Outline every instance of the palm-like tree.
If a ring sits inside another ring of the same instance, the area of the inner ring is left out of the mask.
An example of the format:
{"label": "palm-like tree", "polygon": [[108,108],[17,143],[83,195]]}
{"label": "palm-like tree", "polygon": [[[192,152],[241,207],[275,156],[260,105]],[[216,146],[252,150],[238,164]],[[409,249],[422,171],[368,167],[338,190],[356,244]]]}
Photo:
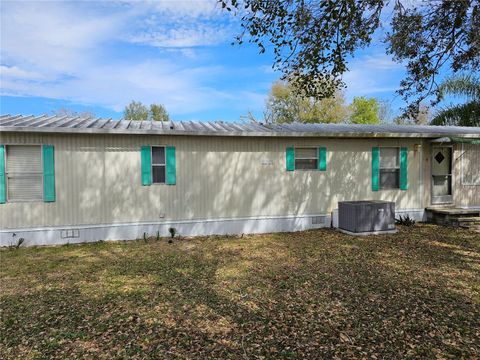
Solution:
{"label": "palm-like tree", "polygon": [[443,100],[447,95],[464,97],[467,101],[463,104],[453,105],[440,110],[437,113],[431,122],[434,125],[478,126],[480,126],[480,78],[473,75],[457,75],[446,79],[439,87],[438,100]]}

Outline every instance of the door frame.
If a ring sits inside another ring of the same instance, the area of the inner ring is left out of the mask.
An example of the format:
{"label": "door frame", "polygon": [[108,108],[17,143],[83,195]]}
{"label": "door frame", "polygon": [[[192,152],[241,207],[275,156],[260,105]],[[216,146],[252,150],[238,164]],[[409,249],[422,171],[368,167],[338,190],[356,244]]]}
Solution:
{"label": "door frame", "polygon": [[[446,145],[442,144],[438,144],[433,143],[431,144],[430,159],[430,193],[431,201],[430,201],[432,205],[448,205],[453,204],[454,182],[454,148],[453,144]],[[450,163],[450,189],[451,195],[435,196],[433,194],[433,170],[434,152],[434,148],[451,148]]]}

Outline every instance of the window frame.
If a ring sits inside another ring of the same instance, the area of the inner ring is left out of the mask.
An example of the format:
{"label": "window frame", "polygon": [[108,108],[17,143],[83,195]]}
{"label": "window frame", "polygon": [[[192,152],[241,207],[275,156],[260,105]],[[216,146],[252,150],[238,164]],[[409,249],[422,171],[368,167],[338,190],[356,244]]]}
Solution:
{"label": "window frame", "polygon": [[[400,160],[401,155],[400,154],[401,147],[399,146],[379,146],[379,190],[400,190],[401,167]],[[381,162],[382,156],[382,149],[396,149],[397,151],[397,166],[394,168],[390,167],[388,168],[382,167],[382,160]],[[397,170],[397,182],[398,186],[396,187],[383,187],[381,183],[381,176],[382,170]]]}
{"label": "window frame", "polygon": [[[165,145],[152,145],[150,146],[151,156],[151,181],[152,179],[151,185],[165,185],[168,183],[166,182],[167,176],[167,171],[166,166],[167,168],[166,159],[166,150],[167,146]],[[153,149],[155,148],[163,148],[164,150],[164,164],[154,164]],[[154,170],[153,172],[154,167],[162,167],[162,165],[165,169],[165,175],[164,182],[155,182],[154,179]]]}
{"label": "window frame", "polygon": [[[5,174],[6,199],[6,203],[23,203],[44,202],[44,173],[42,144],[34,143],[14,143],[12,144],[5,144],[4,158]],[[28,174],[32,176],[39,175],[41,179],[41,192],[42,194],[40,199],[34,199],[12,200],[9,197],[9,175],[7,159],[8,155],[8,148],[11,146],[35,146],[39,148],[40,154],[40,158],[41,170],[38,172],[10,173],[13,174]]]}
{"label": "window frame", "polygon": [[[295,146],[294,149],[294,171],[315,171],[319,170],[319,160],[320,162],[319,155],[319,146]],[[316,161],[316,167],[311,169],[300,169],[296,167],[296,160],[312,160],[315,159]],[[316,158],[297,158],[297,149],[314,149],[316,150],[315,155],[316,153]]]}

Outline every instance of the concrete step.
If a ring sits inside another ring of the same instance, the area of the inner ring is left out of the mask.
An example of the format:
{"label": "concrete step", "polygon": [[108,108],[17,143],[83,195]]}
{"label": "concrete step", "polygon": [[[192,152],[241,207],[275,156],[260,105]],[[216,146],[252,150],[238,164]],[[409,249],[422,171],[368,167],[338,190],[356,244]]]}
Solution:
{"label": "concrete step", "polygon": [[480,217],[463,217],[455,219],[451,219],[451,223],[453,226],[457,226],[471,229],[480,230]]}
{"label": "concrete step", "polygon": [[480,210],[476,209],[466,209],[450,207],[441,207],[437,208],[426,208],[427,217],[427,221],[443,225],[457,226],[464,227],[468,228],[473,226],[480,225]]}
{"label": "concrete step", "polygon": [[480,223],[459,223],[458,225],[459,227],[470,228],[480,228]]}
{"label": "concrete step", "polygon": [[480,217],[476,217],[472,216],[474,217],[456,217],[451,219],[454,220],[461,222],[470,223],[480,223]]}
{"label": "concrete step", "polygon": [[468,226],[468,229],[480,233],[480,225],[471,225],[473,226]]}
{"label": "concrete step", "polygon": [[427,206],[426,211],[435,214],[440,214],[454,216],[460,215],[461,216],[480,216],[480,210],[476,209],[467,209],[451,207],[437,207],[439,208],[432,207],[428,207]]}

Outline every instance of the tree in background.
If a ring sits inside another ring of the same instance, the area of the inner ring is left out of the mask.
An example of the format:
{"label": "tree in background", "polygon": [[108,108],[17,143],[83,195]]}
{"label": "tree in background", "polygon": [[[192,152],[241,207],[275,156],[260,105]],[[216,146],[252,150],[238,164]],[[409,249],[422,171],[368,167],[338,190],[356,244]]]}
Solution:
{"label": "tree in background", "polygon": [[123,117],[127,120],[147,120],[149,115],[149,111],[147,107],[140,102],[132,101],[125,108]]}
{"label": "tree in background", "polygon": [[431,115],[431,108],[428,104],[421,103],[419,106],[419,110],[417,114],[411,115],[402,114],[394,119],[394,123],[398,125],[426,125],[430,123]]}
{"label": "tree in background", "polygon": [[[258,45],[261,53],[265,52],[267,43],[272,45],[274,57],[273,69],[282,71],[285,80],[295,74],[296,89],[302,89],[309,97],[324,98],[333,96],[340,85],[344,85],[340,77],[348,70],[347,61],[357,50],[370,45],[375,32],[382,28],[390,28],[384,37],[387,51],[397,62],[406,64],[406,76],[400,83],[399,93],[410,103],[405,112],[410,113],[418,112],[421,101],[436,91],[436,78],[442,69],[447,68],[454,72],[471,70],[480,68],[480,49],[478,37],[480,33],[480,2],[476,0],[441,0],[435,1],[385,0],[231,0],[218,0],[222,7],[237,14],[241,19],[242,33],[235,38],[238,45],[247,40]],[[390,24],[384,25],[384,18],[390,19]],[[325,86],[318,86],[318,82],[325,82]]]}
{"label": "tree in background", "polygon": [[361,96],[363,97],[355,97],[350,107],[351,113],[350,118],[350,122],[356,124],[380,124],[379,113],[380,106],[378,101],[374,98],[368,98]]}
{"label": "tree in background", "polygon": [[437,112],[431,122],[434,125],[446,125],[469,126],[480,126],[480,78],[473,75],[457,75],[446,79],[439,87],[438,98],[440,101],[445,99],[446,96],[458,96],[466,98],[466,102],[462,104],[452,105]]}
{"label": "tree in background", "polygon": [[392,106],[390,101],[386,100],[378,100],[379,106],[378,115],[380,124],[384,124],[391,123],[393,119],[393,111]]}
{"label": "tree in background", "polygon": [[165,121],[170,121],[169,115],[164,106],[160,104],[151,104],[149,108],[140,102],[133,101],[125,107],[124,112],[124,119],[129,120],[142,120]]}
{"label": "tree in background", "polygon": [[307,123],[338,123],[346,120],[348,108],[345,104],[344,92],[337,90],[333,96],[320,100],[300,94],[294,90],[294,84],[284,81],[276,81],[272,86],[266,102],[266,109],[264,116],[267,122],[284,123],[298,122]]}
{"label": "tree in background", "polygon": [[168,112],[167,112],[165,107],[161,104],[155,104],[155,103],[150,105],[150,116],[151,120],[158,121],[170,121],[170,118]]}
{"label": "tree in background", "polygon": [[428,125],[430,121],[431,117],[431,107],[425,104],[420,104],[418,114],[415,120],[415,124],[418,125]]}

